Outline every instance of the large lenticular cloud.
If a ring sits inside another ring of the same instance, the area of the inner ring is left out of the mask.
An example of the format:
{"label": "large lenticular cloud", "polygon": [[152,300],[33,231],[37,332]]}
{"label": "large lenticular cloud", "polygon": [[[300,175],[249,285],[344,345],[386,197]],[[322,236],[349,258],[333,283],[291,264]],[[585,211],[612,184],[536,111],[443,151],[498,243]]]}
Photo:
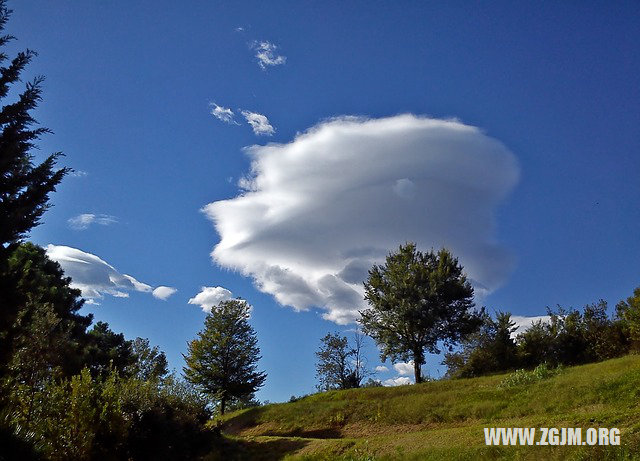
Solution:
{"label": "large lenticular cloud", "polygon": [[324,317],[341,324],[353,321],[364,306],[362,282],[372,264],[383,261],[387,253],[407,241],[415,241],[420,249],[447,247],[457,255],[479,292],[491,292],[504,281],[512,266],[509,254],[494,240],[495,208],[518,181],[518,167],[515,157],[503,144],[485,135],[477,128],[454,121],[414,116],[409,114],[379,119],[344,117],[324,122],[299,135],[291,143],[249,147],[247,151],[252,160],[251,174],[240,183],[244,190],[235,198],[213,202],[203,209],[221,237],[211,255],[219,265],[252,277],[260,290],[273,295],[279,303],[301,311],[315,306],[325,310]]}

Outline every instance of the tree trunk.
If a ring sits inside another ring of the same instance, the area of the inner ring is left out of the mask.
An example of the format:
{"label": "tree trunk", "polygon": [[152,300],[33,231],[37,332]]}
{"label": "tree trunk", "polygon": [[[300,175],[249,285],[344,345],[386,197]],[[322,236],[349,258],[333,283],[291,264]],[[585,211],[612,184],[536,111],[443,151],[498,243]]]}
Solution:
{"label": "tree trunk", "polygon": [[220,411],[221,415],[223,415],[225,414],[226,402],[226,397],[222,397],[221,400],[220,407]]}
{"label": "tree trunk", "polygon": [[422,382],[421,367],[421,359],[420,354],[416,353],[414,353],[414,367],[415,383],[418,384]]}

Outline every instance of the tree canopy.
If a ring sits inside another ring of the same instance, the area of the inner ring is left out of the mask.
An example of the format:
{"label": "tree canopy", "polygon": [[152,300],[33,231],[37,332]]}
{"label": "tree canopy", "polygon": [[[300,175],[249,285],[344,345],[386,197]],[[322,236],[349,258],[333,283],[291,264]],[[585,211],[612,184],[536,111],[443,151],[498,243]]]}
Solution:
{"label": "tree canopy", "polygon": [[365,298],[371,307],[361,312],[360,322],[365,333],[371,336],[380,347],[382,360],[390,358],[394,361],[413,361],[416,384],[422,381],[421,367],[425,362],[425,352],[440,353],[439,343],[450,346],[474,331],[480,326],[482,317],[480,313],[473,310],[473,289],[456,258],[446,249],[424,253],[418,251],[412,242],[400,246],[398,252],[388,254],[385,264],[373,266],[364,284]]}
{"label": "tree canopy", "polygon": [[228,403],[241,400],[250,400],[258,389],[264,384],[266,373],[257,371],[257,363],[261,357],[255,332],[249,323],[250,307],[245,301],[238,299],[221,302],[206,318],[204,329],[198,333],[198,337],[188,344],[188,353],[184,357],[187,365],[183,368],[186,379],[198,387],[212,399],[219,404],[220,414],[224,414]]}

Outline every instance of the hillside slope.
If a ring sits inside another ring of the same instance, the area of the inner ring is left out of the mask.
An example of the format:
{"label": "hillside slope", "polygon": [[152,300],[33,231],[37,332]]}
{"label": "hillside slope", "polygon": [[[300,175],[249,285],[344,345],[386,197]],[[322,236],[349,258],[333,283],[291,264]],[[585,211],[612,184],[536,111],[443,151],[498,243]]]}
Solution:
{"label": "hillside slope", "polygon": [[[399,459],[633,459],[640,454],[640,356],[634,355],[599,363],[563,369],[555,375],[529,384],[504,386],[506,375],[448,381],[442,381],[392,388],[377,388],[334,391],[312,395],[292,403],[274,404],[233,413],[225,417],[223,427],[229,446],[224,458],[253,459],[343,459],[348,460]],[[486,447],[484,435],[484,427],[582,427],[584,432],[591,427],[618,427],[621,432],[621,447],[583,446],[508,446]]]}

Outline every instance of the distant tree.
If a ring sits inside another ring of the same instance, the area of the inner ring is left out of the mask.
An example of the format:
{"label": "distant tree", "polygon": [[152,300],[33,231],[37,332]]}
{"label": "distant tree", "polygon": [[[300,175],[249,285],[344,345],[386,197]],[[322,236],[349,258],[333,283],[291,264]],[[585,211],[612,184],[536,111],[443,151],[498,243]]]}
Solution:
{"label": "distant tree", "polygon": [[553,355],[553,343],[554,337],[548,323],[538,320],[523,332],[519,334],[517,338],[518,354],[522,365],[527,368],[532,368],[542,363],[547,362],[551,363]]}
{"label": "distant tree", "polygon": [[188,353],[184,356],[186,363],[184,370],[185,378],[199,388],[219,405],[220,414],[224,414],[228,403],[239,400],[251,400],[258,389],[264,384],[266,373],[257,371],[257,363],[261,357],[255,332],[249,323],[250,308],[245,301],[237,299],[222,302],[212,310],[205,320],[204,329],[198,333],[198,338],[188,343]]}
{"label": "distant tree", "polygon": [[632,296],[620,302],[616,305],[617,317],[622,320],[625,331],[635,350],[640,349],[640,287],[636,287]]}
{"label": "distant tree", "polygon": [[371,378],[370,378],[360,387],[366,388],[370,388],[383,387],[383,385],[381,381],[377,379]]}
{"label": "distant tree", "polygon": [[136,357],[134,353],[131,341],[125,339],[123,333],[116,333],[111,330],[106,322],[98,321],[89,331],[86,346],[86,355],[85,362],[93,376],[105,376],[110,373],[112,368],[121,376],[126,376],[136,363]]}
{"label": "distant tree", "polygon": [[336,333],[329,333],[321,339],[321,344],[319,349],[315,354],[318,360],[316,364],[316,377],[318,380],[318,390],[343,389],[348,388],[348,362],[350,355],[347,338]]}
{"label": "distant tree", "polygon": [[414,243],[408,243],[389,255],[384,265],[374,265],[365,284],[365,298],[371,307],[361,312],[360,322],[365,333],[371,336],[381,349],[381,360],[406,361],[413,360],[416,384],[422,382],[421,367],[425,362],[425,352],[440,353],[439,342],[449,347],[476,330],[482,323],[481,315],[473,310],[473,289],[463,272],[463,268],[448,250],[442,249],[436,253],[432,250],[426,253],[418,251]]}
{"label": "distant tree", "polygon": [[479,376],[500,371],[506,371],[517,367],[519,362],[517,345],[513,336],[516,329],[515,324],[511,319],[511,313],[498,312],[494,320],[487,313],[483,313],[483,323],[480,329],[463,340],[461,351],[447,353],[443,362],[447,367],[447,375],[456,378]]}
{"label": "distant tree", "polygon": [[584,327],[582,323],[582,315],[575,309],[566,310],[559,305],[555,311],[549,309],[548,313],[550,317],[550,330],[552,338],[550,364],[557,365],[561,364],[568,365],[574,365],[582,363],[586,363],[593,360],[590,353],[590,345],[586,341]]}
{"label": "distant tree", "polygon": [[367,366],[367,361],[364,355],[364,342],[365,338],[358,327],[353,335],[353,341],[351,344],[352,360],[351,358],[353,383],[357,385],[353,387],[361,387],[364,380],[374,374]]}
{"label": "distant tree", "polygon": [[134,362],[127,371],[129,375],[131,375],[143,381],[162,381],[168,374],[168,364],[165,353],[159,350],[158,346],[151,347],[148,339],[138,337],[131,342],[131,346]]}
{"label": "distant tree", "polygon": [[349,344],[347,337],[336,333],[329,333],[322,338],[320,348],[315,354],[317,358],[316,369],[316,376],[319,382],[317,388],[321,390],[359,388],[363,380],[369,374],[366,369],[364,358],[362,354],[363,344],[363,336],[356,331],[353,345]]}
{"label": "distant tree", "polygon": [[601,300],[597,303],[584,306],[582,317],[585,338],[590,350],[590,358],[593,360],[604,360],[620,356],[628,352],[630,345],[629,337],[625,334],[624,325],[619,318],[610,318],[607,313],[608,306],[606,301]]}

